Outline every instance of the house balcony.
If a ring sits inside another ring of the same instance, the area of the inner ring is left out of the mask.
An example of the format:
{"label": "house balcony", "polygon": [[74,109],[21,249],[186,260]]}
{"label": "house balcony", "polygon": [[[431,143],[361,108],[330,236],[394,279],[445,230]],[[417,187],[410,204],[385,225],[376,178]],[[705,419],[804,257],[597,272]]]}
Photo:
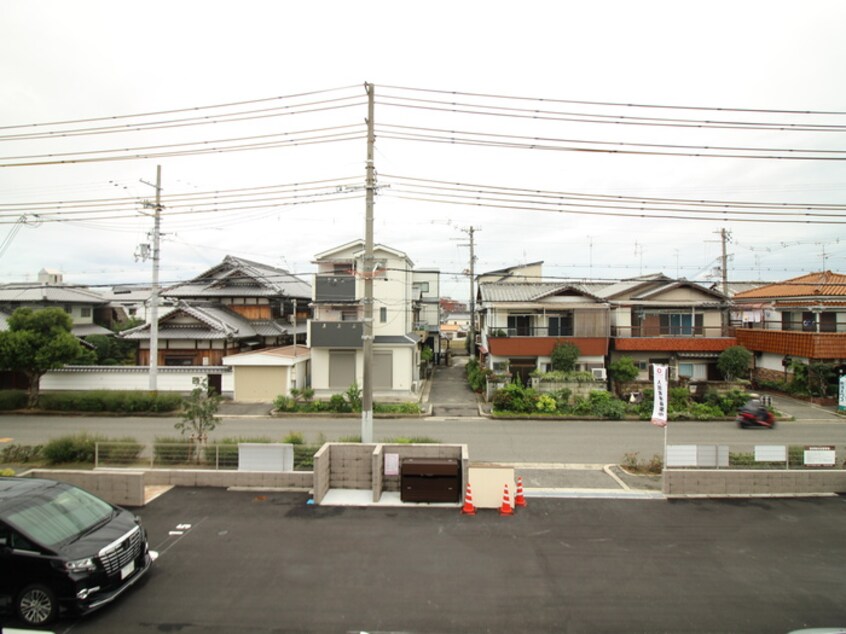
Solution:
{"label": "house balcony", "polygon": [[606,336],[577,336],[558,334],[558,329],[550,329],[546,327],[528,327],[515,329],[497,328],[488,329],[486,333],[486,347],[483,343],[483,351],[492,355],[506,357],[546,357],[550,356],[555,345],[564,341],[574,344],[583,356],[605,356],[608,352],[610,339]]}
{"label": "house balcony", "polygon": [[640,338],[677,337],[688,338],[692,337],[719,338],[734,337],[734,328],[727,326],[692,326],[688,325],[672,326],[643,325],[639,326],[611,326],[611,336],[615,338]]}
{"label": "house balcony", "polygon": [[762,352],[794,357],[800,357],[812,360],[846,360],[846,332],[808,332],[781,330],[767,330],[759,328],[737,328],[736,333],[737,343],[754,352]]}
{"label": "house balcony", "polygon": [[309,341],[312,348],[322,347],[327,348],[352,348],[359,349],[363,347],[362,337],[364,321],[313,321],[309,321]]}
{"label": "house balcony", "polygon": [[356,280],[355,276],[349,275],[332,275],[317,275],[315,279],[315,301],[326,303],[348,303],[356,301]]}

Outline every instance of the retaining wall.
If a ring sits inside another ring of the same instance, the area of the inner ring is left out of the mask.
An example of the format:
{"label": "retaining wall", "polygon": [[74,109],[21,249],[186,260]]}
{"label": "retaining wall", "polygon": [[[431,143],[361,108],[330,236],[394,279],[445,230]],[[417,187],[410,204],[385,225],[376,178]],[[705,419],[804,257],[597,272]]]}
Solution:
{"label": "retaining wall", "polygon": [[665,469],[663,473],[663,493],[668,496],[697,496],[792,495],[810,495],[846,492],[846,470],[759,470],[699,469]]}
{"label": "retaining wall", "polygon": [[224,488],[239,487],[287,489],[308,491],[312,488],[314,480],[313,472],[264,472],[213,470],[161,469],[141,471],[131,470],[97,470],[93,471],[34,469],[20,475],[24,477],[47,478],[78,486],[116,505],[134,507],[144,506],[146,499],[146,487],[157,486],[216,487]]}

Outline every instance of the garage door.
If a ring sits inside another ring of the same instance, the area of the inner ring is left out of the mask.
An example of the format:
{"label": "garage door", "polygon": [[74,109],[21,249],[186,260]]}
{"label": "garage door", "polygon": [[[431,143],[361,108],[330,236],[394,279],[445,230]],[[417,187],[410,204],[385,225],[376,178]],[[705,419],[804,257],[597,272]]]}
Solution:
{"label": "garage door", "polygon": [[374,352],[374,365],[373,380],[375,389],[393,389],[393,355],[392,351],[382,351]]}
{"label": "garage door", "polygon": [[330,389],[345,389],[355,383],[355,375],[356,355],[355,351],[330,351],[329,360],[330,365],[329,370],[329,385]]}

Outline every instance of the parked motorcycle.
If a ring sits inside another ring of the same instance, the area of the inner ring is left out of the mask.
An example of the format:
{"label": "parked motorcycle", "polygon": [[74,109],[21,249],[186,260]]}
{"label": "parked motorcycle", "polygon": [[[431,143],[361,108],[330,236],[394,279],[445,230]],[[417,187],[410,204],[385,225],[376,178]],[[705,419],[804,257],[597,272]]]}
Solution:
{"label": "parked motorcycle", "polygon": [[736,420],[738,427],[743,428],[751,428],[758,427],[772,429],[775,425],[775,419],[771,412],[757,399],[752,399],[745,404],[738,412]]}

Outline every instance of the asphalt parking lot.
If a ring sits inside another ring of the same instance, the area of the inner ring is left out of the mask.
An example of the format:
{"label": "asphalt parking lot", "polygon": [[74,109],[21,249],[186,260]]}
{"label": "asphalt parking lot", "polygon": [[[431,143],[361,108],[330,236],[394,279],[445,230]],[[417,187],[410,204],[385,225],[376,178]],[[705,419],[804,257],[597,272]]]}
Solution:
{"label": "asphalt parking lot", "polygon": [[479,511],[476,516],[462,516],[457,509],[401,508],[333,508],[309,506],[305,494],[174,488],[139,511],[160,558],[147,579],[113,605],[80,620],[62,620],[54,630],[73,633],[156,632],[581,632],[785,632],[803,627],[846,624],[846,503],[840,498],[663,501],[659,500],[532,499],[512,517],[500,517],[496,510]]}

